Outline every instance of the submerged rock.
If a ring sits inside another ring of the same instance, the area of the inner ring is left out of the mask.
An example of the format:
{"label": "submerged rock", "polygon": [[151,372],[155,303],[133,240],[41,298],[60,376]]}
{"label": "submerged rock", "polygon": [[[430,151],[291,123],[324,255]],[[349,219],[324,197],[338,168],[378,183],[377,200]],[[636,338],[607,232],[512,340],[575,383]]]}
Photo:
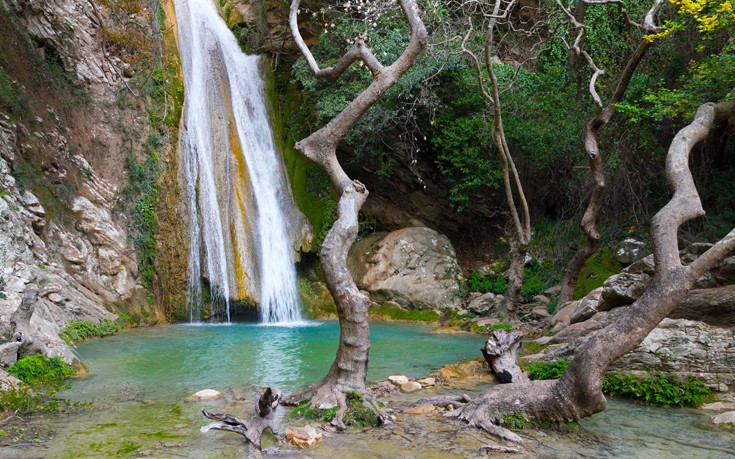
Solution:
{"label": "submerged rock", "polygon": [[201,400],[216,399],[221,397],[222,395],[221,393],[215,390],[211,389],[205,389],[197,392],[189,398]]}
{"label": "submerged rock", "polygon": [[419,383],[415,381],[410,381],[401,385],[400,388],[401,392],[408,393],[412,393],[422,389],[422,385]]}
{"label": "submerged rock", "polygon": [[438,410],[436,408],[432,403],[424,403],[405,409],[403,413],[410,414],[415,414],[413,415],[424,414],[432,413]]}

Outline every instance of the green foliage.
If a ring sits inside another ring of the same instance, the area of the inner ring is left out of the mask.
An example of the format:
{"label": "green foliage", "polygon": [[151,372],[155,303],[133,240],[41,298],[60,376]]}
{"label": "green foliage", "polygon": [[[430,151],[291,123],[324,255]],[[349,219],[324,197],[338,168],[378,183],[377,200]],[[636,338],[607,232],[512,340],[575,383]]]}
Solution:
{"label": "green foliage", "polygon": [[49,358],[42,354],[37,354],[30,356],[22,357],[13,365],[8,367],[7,371],[28,385],[34,387],[46,386],[53,387],[60,387],[64,385],[64,380],[68,377],[74,375],[77,371],[71,366],[66,364],[60,356]]}
{"label": "green foliage", "polygon": [[512,414],[506,413],[501,414],[503,424],[509,428],[515,430],[517,430],[525,428],[528,422],[523,413],[516,413]]}
{"label": "green foliage", "polygon": [[583,297],[591,291],[601,286],[608,277],[618,273],[622,270],[622,265],[615,260],[614,252],[610,247],[606,245],[599,251],[589,258],[579,276],[575,290],[574,298],[579,299]]}
{"label": "green foliage", "polygon": [[377,413],[371,407],[367,406],[363,395],[354,391],[347,391],[346,396],[348,409],[344,418],[344,424],[358,428],[363,427],[377,427],[380,423]]}
{"label": "green foliage", "polygon": [[76,373],[76,369],[64,362],[62,358],[57,356],[49,358],[41,354],[23,357],[17,361],[14,365],[7,368],[8,373],[12,374],[25,383],[24,385],[14,386],[4,392],[0,393],[0,411],[11,411],[26,414],[39,411],[56,411],[62,406],[73,406],[82,407],[87,405],[78,403],[72,404],[64,400],[58,400],[54,398],[57,391],[65,389],[70,385],[65,380]]}
{"label": "green foliage", "polygon": [[542,293],[545,289],[544,283],[542,281],[537,275],[536,271],[530,267],[526,267],[524,270],[524,276],[521,291],[521,295],[525,301],[530,301],[535,296]]}
{"label": "green foliage", "polygon": [[701,380],[691,377],[683,381],[674,375],[668,374],[655,375],[643,378],[630,374],[615,373],[606,376],[603,383],[603,391],[608,394],[626,397],[638,401],[663,405],[687,406],[696,407],[701,405],[705,396],[712,392]]}
{"label": "green foliage", "polygon": [[401,308],[388,306],[384,304],[376,308],[371,308],[370,312],[371,316],[377,316],[384,319],[399,321],[422,322],[438,322],[440,317],[434,310],[406,310]]}
{"label": "green foliage", "polygon": [[512,331],[514,327],[510,324],[501,322],[501,323],[494,324],[492,327],[492,330],[499,330]]}
{"label": "green foliage", "polygon": [[[379,425],[379,419],[376,412],[370,407],[366,406],[364,396],[358,392],[352,391],[346,391],[347,410],[342,421],[348,426],[352,426],[357,428],[364,427],[375,427]],[[331,422],[334,418],[337,411],[337,407],[324,410],[315,409],[310,406],[310,401],[308,400],[297,406],[291,413],[290,416],[295,417],[299,417],[310,420],[320,420],[326,422]]]}
{"label": "green foliage", "polygon": [[311,250],[317,253],[323,240],[336,217],[337,200],[332,192],[328,177],[316,164],[307,159],[294,148],[295,141],[309,134],[303,130],[308,126],[304,119],[308,114],[307,104],[302,93],[297,90],[294,82],[283,73],[275,74],[268,65],[265,71],[265,85],[266,101],[272,124],[275,144],[281,154],[296,204],[310,222],[315,234],[315,243]]}
{"label": "green foliage", "polygon": [[[94,337],[101,337],[115,334],[121,329],[117,322],[107,319],[98,323],[86,320],[82,321],[72,321],[66,324],[59,334],[60,338],[70,345]],[[122,319],[123,314],[120,315]]]}
{"label": "green foliage", "polygon": [[432,145],[437,153],[436,165],[450,186],[450,202],[458,211],[462,211],[469,205],[472,194],[482,187],[498,189],[502,179],[502,174],[498,168],[492,166],[495,162],[491,145],[492,135],[491,128],[483,117],[477,116],[457,117],[453,115],[442,115],[437,118],[435,134],[432,139]]}
{"label": "green foliage", "polygon": [[[139,270],[144,285],[148,290],[151,286],[155,272],[156,240],[159,229],[156,213],[156,205],[159,193],[159,177],[161,172],[158,149],[162,147],[162,139],[156,134],[151,134],[143,146],[147,151],[147,155],[144,161],[138,163],[131,149],[127,152],[125,165],[129,175],[129,182],[122,191],[121,198],[123,205],[129,208],[131,213],[129,237],[137,251]],[[133,142],[128,132],[126,142]]]}
{"label": "green foliage", "polygon": [[550,362],[543,362],[543,361],[531,363],[529,369],[529,378],[532,380],[540,380],[559,379],[571,362],[570,360],[562,359]]}
{"label": "green foliage", "polygon": [[507,281],[502,274],[492,274],[484,276],[478,272],[473,271],[468,275],[467,282],[471,291],[486,293],[503,294],[507,288]]}

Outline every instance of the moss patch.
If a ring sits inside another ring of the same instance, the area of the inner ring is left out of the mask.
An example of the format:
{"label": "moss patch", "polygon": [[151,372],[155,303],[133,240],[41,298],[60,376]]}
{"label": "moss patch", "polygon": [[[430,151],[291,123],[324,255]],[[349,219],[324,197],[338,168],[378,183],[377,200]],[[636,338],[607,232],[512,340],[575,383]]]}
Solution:
{"label": "moss patch", "polygon": [[608,277],[618,273],[622,270],[622,265],[615,260],[614,253],[610,246],[605,246],[603,249],[588,259],[578,278],[577,285],[575,290],[574,299],[579,299],[583,297],[591,291],[601,286]]}
{"label": "moss patch", "polygon": [[333,196],[327,176],[318,165],[307,159],[293,147],[297,140],[285,127],[291,113],[300,111],[303,107],[303,98],[288,77],[277,78],[269,65],[264,65],[266,101],[272,124],[275,145],[281,153],[295,202],[313,227],[316,238],[314,248],[317,250],[335,219],[337,199]]}
{"label": "moss patch", "polygon": [[370,308],[369,313],[370,320],[416,322],[424,322],[435,323],[439,321],[440,317],[434,310],[405,310],[399,307],[391,306],[385,303],[382,305],[374,306]]}

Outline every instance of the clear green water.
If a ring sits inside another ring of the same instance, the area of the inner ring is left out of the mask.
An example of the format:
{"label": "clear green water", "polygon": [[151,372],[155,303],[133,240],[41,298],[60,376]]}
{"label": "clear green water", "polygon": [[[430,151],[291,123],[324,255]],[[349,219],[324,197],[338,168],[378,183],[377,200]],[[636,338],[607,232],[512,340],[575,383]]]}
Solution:
{"label": "clear green water", "polygon": [[[339,335],[337,322],[315,322],[310,326],[295,327],[265,326],[257,324],[205,325],[175,325],[137,329],[100,340],[80,344],[77,350],[80,358],[90,368],[91,376],[75,382],[73,391],[66,395],[76,399],[95,398],[113,395],[123,387],[144,393],[147,398],[160,401],[178,400],[204,388],[220,390],[233,386],[257,385],[278,387],[284,391],[293,390],[318,381],[326,374],[335,356]],[[466,358],[478,356],[484,338],[473,335],[436,335],[426,326],[379,323],[371,325],[371,340],[369,380],[378,380],[397,373],[415,377],[425,375],[444,365]]]}
{"label": "clear green water", "polygon": [[[79,412],[42,416],[32,419],[42,438],[0,448],[0,459],[138,457],[173,458],[231,458],[254,457],[240,436],[224,432],[200,433],[199,428],[209,422],[200,413],[200,409],[228,412],[246,418],[252,413],[252,405],[264,385],[276,386],[287,392],[319,380],[326,372],[334,357],[339,332],[337,323],[328,322],[309,327],[295,328],[267,327],[251,324],[153,327],[134,330],[80,345],[77,352],[91,370],[90,376],[74,382],[73,389],[61,395],[75,401],[93,401],[93,407]],[[735,434],[710,429],[707,416],[695,410],[654,408],[611,399],[607,410],[581,422],[583,428],[568,434],[534,429],[519,432],[524,439],[527,452],[513,458],[735,458]],[[288,455],[293,458],[450,458],[479,457],[478,448],[496,440],[480,431],[437,416],[415,416],[400,414],[394,429],[364,430],[331,436],[316,450]],[[438,335],[419,325],[371,324],[370,380],[382,379],[391,374],[426,375],[442,365],[478,355],[483,337],[470,335]],[[487,386],[451,387],[422,390],[420,397],[459,392],[474,396]],[[187,396],[206,387],[222,391],[223,399],[187,403]],[[419,395],[396,394],[383,398],[387,405],[398,410],[408,407]]]}

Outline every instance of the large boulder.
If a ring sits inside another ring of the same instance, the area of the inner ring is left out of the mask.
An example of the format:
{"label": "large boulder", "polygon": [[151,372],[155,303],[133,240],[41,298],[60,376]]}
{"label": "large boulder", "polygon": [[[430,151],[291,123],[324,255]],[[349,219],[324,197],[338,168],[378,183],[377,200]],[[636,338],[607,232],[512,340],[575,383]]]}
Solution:
{"label": "large boulder", "polygon": [[597,313],[602,300],[603,289],[601,287],[593,290],[580,300],[570,318],[570,323],[573,324],[587,320]]}
{"label": "large boulder", "polygon": [[669,318],[681,318],[685,319],[698,320],[714,326],[725,327],[735,327],[735,285],[726,285],[728,286],[706,289],[701,289],[691,290],[683,301],[677,307]]}
{"label": "large boulder", "polygon": [[390,300],[410,309],[444,309],[458,307],[460,300],[456,294],[459,290],[460,270],[454,249],[447,237],[429,228],[423,227],[411,227],[384,234],[375,234],[365,238],[353,246],[349,253],[348,262],[352,274],[359,288],[369,292],[373,301],[380,303]]}
{"label": "large boulder", "polygon": [[724,383],[731,387],[735,384],[735,333],[730,330],[710,326],[702,322],[682,319],[664,319],[643,341],[639,346],[614,363],[611,368],[629,371],[660,372],[673,373],[683,377],[694,376],[713,384]]}

